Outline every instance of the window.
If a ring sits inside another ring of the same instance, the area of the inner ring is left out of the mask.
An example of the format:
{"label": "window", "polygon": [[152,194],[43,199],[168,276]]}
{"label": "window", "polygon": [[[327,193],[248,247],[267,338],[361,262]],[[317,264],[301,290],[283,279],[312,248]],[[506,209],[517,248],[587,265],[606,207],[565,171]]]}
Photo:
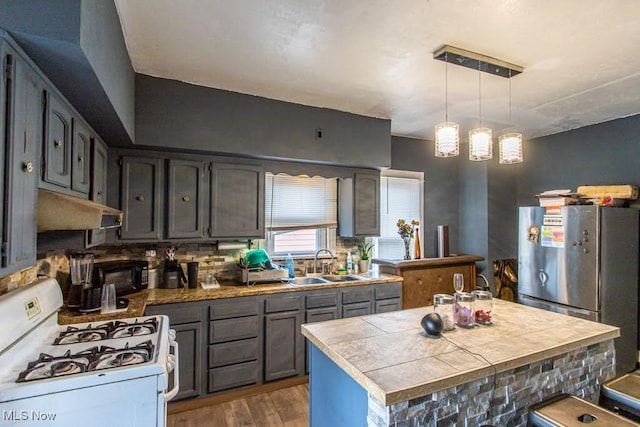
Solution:
{"label": "window", "polygon": [[295,255],[314,255],[316,251],[322,248],[327,248],[333,251],[335,247],[337,219],[337,179],[330,179],[319,177],[291,176],[287,175],[274,175],[267,172],[266,177],[265,206],[265,224],[267,231],[266,242],[267,250],[272,256]]}
{"label": "window", "polygon": [[[393,259],[402,259],[404,255],[404,247],[403,242],[397,232],[397,219],[403,219],[408,222],[415,219],[423,223],[423,173],[388,170],[384,170],[381,177],[381,228],[380,237],[375,239],[375,257]],[[422,226],[420,230],[420,239],[423,243]]]}

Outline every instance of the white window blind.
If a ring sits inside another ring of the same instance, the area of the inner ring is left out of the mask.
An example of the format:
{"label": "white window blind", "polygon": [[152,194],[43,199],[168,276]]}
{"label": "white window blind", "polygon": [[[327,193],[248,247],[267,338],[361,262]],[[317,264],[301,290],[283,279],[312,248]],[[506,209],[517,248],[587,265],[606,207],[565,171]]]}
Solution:
{"label": "white window blind", "polygon": [[402,259],[404,255],[404,244],[397,231],[397,220],[402,219],[409,223],[413,220],[419,220],[422,225],[422,180],[418,179],[386,176],[381,176],[381,231],[376,243],[377,258]]}
{"label": "white window blind", "polygon": [[272,231],[309,229],[314,228],[335,228],[337,224],[337,180],[320,177],[312,177],[281,175],[266,173],[265,206],[265,225],[267,230]]}

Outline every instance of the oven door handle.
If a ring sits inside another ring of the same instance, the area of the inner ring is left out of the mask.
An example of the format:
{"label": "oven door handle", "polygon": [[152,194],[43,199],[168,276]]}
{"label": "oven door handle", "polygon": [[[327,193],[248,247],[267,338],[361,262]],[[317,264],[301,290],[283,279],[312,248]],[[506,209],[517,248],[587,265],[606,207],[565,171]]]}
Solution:
{"label": "oven door handle", "polygon": [[175,397],[179,390],[179,347],[178,342],[174,339],[170,339],[170,350],[172,347],[173,352],[168,355],[168,364],[169,366],[173,365],[173,369],[168,370],[172,375],[174,384],[173,388],[165,393],[164,394],[165,401],[167,402]]}

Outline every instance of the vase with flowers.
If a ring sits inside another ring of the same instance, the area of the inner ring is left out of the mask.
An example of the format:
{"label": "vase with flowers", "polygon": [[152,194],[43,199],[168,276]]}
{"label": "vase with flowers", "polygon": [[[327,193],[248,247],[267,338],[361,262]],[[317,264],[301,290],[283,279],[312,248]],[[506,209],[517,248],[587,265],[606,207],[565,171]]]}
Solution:
{"label": "vase with flowers", "polygon": [[404,219],[399,219],[397,222],[398,233],[403,240],[405,252],[404,259],[407,260],[411,260],[411,256],[410,247],[411,240],[414,236],[415,227],[421,224],[416,220],[411,220],[411,223],[406,223]]}

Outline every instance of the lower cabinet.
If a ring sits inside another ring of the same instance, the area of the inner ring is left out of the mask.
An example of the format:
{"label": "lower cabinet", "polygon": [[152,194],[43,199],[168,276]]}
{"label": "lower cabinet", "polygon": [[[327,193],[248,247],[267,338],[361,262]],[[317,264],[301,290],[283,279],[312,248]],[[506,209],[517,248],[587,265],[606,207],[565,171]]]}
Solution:
{"label": "lower cabinet", "polygon": [[176,331],[176,340],[179,346],[179,391],[174,400],[197,397],[202,394],[202,383],[204,375],[202,359],[204,338],[203,331],[203,315],[204,311],[202,303],[198,302],[180,303],[152,306],[148,306],[145,315],[165,315],[169,316],[170,327]]}
{"label": "lower cabinet", "polygon": [[207,392],[212,393],[261,383],[262,360],[261,344],[263,335],[260,322],[259,297],[242,297],[212,301],[208,303],[209,324],[208,345],[208,365]]}
{"label": "lower cabinet", "polygon": [[294,294],[283,295],[267,296],[265,300],[264,332],[265,340],[265,352],[264,381],[271,381],[304,374],[304,339],[300,331],[300,326],[302,322],[301,296]]}
{"label": "lower cabinet", "polygon": [[368,315],[372,313],[371,302],[373,298],[373,286],[358,286],[351,288],[344,288],[342,291],[342,318],[354,317],[359,316]]}
{"label": "lower cabinet", "polygon": [[200,366],[202,323],[194,323],[176,324],[171,326],[176,332],[176,340],[179,345],[179,391],[175,400],[191,397],[196,397],[200,395],[200,384],[202,376]]}
{"label": "lower cabinet", "polygon": [[148,306],[145,315],[168,315],[179,345],[180,390],[176,399],[192,398],[307,374],[306,340],[301,332],[301,324],[332,320],[347,317],[398,310],[402,308],[402,284],[398,282],[382,284],[353,286],[339,288],[321,289],[299,292],[286,292],[263,296],[254,296]]}

